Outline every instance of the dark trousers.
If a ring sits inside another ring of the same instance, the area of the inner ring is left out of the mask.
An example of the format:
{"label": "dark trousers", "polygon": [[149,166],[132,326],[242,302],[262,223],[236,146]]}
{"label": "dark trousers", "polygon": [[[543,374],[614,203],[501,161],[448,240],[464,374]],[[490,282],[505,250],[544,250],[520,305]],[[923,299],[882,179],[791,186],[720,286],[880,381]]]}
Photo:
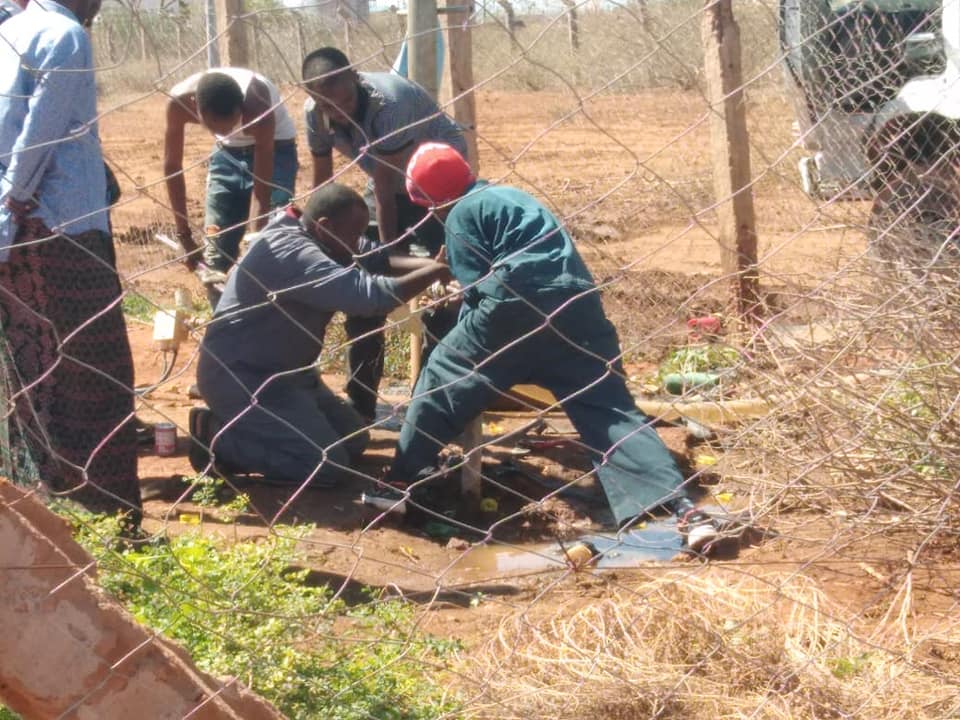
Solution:
{"label": "dark trousers", "polygon": [[[350,342],[347,355],[349,376],[345,391],[353,406],[368,422],[375,418],[377,398],[384,365],[385,338],[383,328],[387,318],[347,317],[345,331]],[[434,216],[390,250],[394,254],[409,255],[411,243],[418,245],[433,257],[438,253],[444,242],[444,226]],[[424,328],[423,366],[440,339],[456,324],[457,308],[445,307],[425,313],[423,318]],[[405,196],[397,196],[398,236],[417,225],[427,214],[427,210],[415,205]],[[363,263],[368,271],[382,273],[383,259],[371,258],[368,263]],[[379,236],[377,225],[371,225],[367,236],[374,242],[378,242]]]}
{"label": "dark trousers", "polygon": [[623,379],[618,338],[615,329],[605,316],[596,292],[577,299],[571,291],[546,292],[524,299],[495,299],[484,296],[475,307],[467,308],[454,328],[443,338],[421,372],[405,417],[388,481],[411,482],[434,469],[439,451],[462,433],[466,425],[515,384],[534,383],[552,392],[595,457],[600,481],[618,526],[684,494],[682,477],[672,457],[651,426],[651,420],[640,412]]}
{"label": "dark trousers", "polygon": [[[207,177],[205,222],[208,232],[204,249],[204,261],[212,270],[227,273],[237,261],[250,210],[254,184],[253,168],[255,155],[253,147],[236,148],[220,147],[211,155]],[[270,203],[272,208],[282,207],[290,202],[293,195],[298,163],[295,141],[277,141],[274,152],[274,165]],[[215,309],[221,291],[208,284],[207,292],[211,307]]]}

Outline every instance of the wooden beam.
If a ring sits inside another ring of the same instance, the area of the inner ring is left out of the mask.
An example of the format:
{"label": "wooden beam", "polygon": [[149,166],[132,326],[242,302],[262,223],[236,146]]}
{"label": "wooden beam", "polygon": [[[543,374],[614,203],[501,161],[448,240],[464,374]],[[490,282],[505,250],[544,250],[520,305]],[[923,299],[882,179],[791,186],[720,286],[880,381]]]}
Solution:
{"label": "wooden beam", "polygon": [[452,103],[452,114],[455,120],[464,130],[468,153],[468,160],[475,174],[479,173],[479,161],[476,130],[476,101],[473,89],[474,85],[471,17],[473,10],[472,5],[466,5],[460,0],[442,0],[443,5],[439,10],[447,17],[446,36],[447,59],[443,76],[443,96],[444,104]]}
{"label": "wooden beam", "polygon": [[742,89],[742,74],[740,32],[732,11],[732,0],[706,0],[702,30],[708,98],[712,111],[710,123],[715,193],[719,220],[718,241],[720,245],[722,269],[729,282],[737,315],[744,321],[753,322],[759,313],[759,273],[757,263],[757,238],[751,179],[749,132],[747,128],[745,99]]}
{"label": "wooden beam", "polygon": [[470,508],[478,508],[482,495],[482,445],[483,441],[482,414],[472,420],[466,427],[460,440],[463,449],[465,462],[461,471],[461,502]]}

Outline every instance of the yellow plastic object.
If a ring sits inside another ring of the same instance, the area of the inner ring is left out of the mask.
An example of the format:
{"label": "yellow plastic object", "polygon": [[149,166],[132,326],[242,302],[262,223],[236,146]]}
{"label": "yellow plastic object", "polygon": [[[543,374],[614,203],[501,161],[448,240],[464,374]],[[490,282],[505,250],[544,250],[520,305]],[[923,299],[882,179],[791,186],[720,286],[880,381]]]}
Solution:
{"label": "yellow plastic object", "polygon": [[492,498],[483,498],[480,503],[480,510],[483,512],[492,513],[498,511],[498,503],[496,499]]}
{"label": "yellow plastic object", "polygon": [[577,543],[566,549],[566,556],[569,563],[575,568],[581,568],[590,562],[594,557],[595,553],[586,543]]}

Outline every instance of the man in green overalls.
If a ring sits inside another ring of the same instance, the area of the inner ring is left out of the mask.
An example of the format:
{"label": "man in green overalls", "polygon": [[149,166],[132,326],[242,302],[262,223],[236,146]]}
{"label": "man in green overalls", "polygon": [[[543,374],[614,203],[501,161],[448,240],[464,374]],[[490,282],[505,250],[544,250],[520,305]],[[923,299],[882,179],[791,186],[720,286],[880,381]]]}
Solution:
{"label": "man in green overalls", "polygon": [[545,206],[521,189],[475,180],[463,156],[443,143],[423,143],[413,155],[407,167],[407,188],[411,199],[445,219],[447,257],[452,275],[463,288],[463,306],[457,325],[442,339],[424,367],[413,393],[387,483],[402,489],[436,474],[437,453],[498,397],[516,384],[534,383],[552,391],[587,445],[594,450],[598,475],[619,528],[626,527],[662,505],[676,514],[690,551],[705,552],[718,537],[716,523],[689,500],[678,467],[646,417],[638,409],[623,380],[618,333],[606,317],[593,278],[563,227]]}

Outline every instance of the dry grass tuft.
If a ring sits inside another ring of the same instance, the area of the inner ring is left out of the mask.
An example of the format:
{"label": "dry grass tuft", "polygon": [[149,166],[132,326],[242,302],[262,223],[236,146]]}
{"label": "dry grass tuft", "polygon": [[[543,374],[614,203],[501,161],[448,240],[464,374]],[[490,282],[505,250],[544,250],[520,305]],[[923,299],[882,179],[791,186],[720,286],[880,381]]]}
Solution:
{"label": "dry grass tuft", "polygon": [[707,573],[671,572],[636,589],[584,605],[582,600],[545,615],[522,614],[507,618],[469,670],[480,690],[468,716],[474,718],[632,719],[637,718],[839,718],[906,719],[955,717],[960,710],[960,682],[909,661],[905,649],[868,641],[838,615],[838,611],[810,579],[800,575],[747,578],[717,569]]}

